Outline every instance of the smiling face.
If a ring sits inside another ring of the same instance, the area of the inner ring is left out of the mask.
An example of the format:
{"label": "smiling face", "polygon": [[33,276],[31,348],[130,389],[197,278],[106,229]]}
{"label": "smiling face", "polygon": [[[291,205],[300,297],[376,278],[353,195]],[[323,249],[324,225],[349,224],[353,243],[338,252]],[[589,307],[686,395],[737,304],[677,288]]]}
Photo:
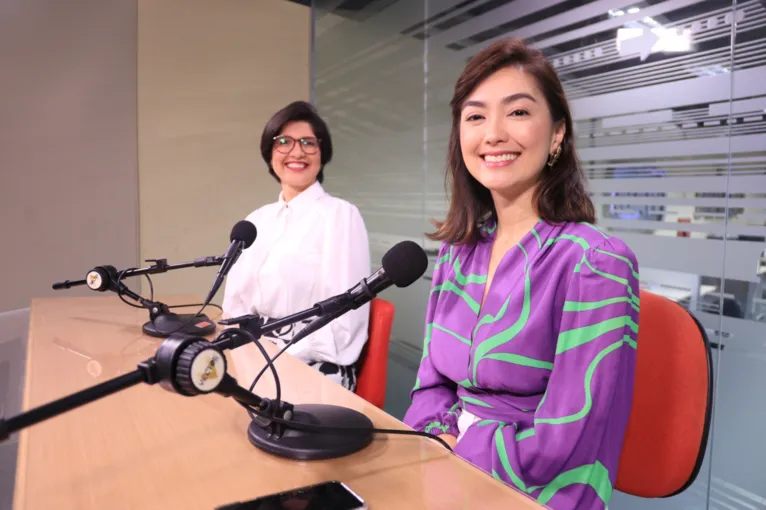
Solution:
{"label": "smiling face", "polygon": [[554,153],[565,136],[565,122],[554,123],[547,103],[543,94],[532,76],[515,67],[507,67],[497,71],[480,83],[464,102],[460,119],[460,143],[463,160],[470,174],[495,196],[500,195],[507,197],[519,196],[534,189],[549,156]]}
{"label": "smiling face", "polygon": [[304,121],[288,122],[275,138],[271,158],[271,166],[281,182],[284,200],[289,201],[314,183],[321,168],[321,155],[318,142],[310,124]]}

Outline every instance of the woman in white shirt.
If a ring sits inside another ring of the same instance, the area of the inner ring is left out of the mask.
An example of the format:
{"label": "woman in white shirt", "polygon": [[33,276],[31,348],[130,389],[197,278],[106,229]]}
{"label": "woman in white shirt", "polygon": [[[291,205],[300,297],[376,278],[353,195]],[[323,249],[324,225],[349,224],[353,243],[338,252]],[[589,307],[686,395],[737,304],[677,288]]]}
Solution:
{"label": "woman in white shirt", "polygon": [[[358,209],[347,201],[328,195],[321,186],[324,166],[332,159],[332,145],[329,130],[313,106],[297,100],[275,114],[265,126],[261,139],[261,153],[271,173],[283,187],[277,202],[260,207],[246,218],[258,228],[258,236],[252,246],[243,252],[227,277],[223,306],[224,312],[232,317],[256,313],[267,319],[281,318],[311,307],[318,302],[344,292],[370,274],[370,257],[367,231]],[[288,352],[352,391],[356,388],[356,364],[367,338],[370,305],[365,305],[344,315],[288,348]],[[291,340],[311,319],[265,335],[281,348]]]}

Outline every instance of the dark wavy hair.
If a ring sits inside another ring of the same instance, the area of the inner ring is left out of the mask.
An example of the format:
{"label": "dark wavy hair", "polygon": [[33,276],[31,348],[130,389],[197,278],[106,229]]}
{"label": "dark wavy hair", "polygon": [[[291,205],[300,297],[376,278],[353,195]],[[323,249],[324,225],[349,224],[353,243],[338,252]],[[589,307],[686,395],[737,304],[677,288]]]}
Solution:
{"label": "dark wavy hair", "polygon": [[262,133],[260,146],[261,154],[269,169],[269,173],[279,182],[281,182],[271,165],[271,161],[274,142],[274,137],[278,136],[285,125],[291,122],[304,121],[310,124],[319,144],[321,165],[317,178],[318,183],[322,183],[324,178],[324,166],[330,162],[332,158],[333,150],[330,132],[328,126],[320,116],[314,106],[304,101],[296,101],[289,104],[274,114],[266,124]]}
{"label": "dark wavy hair", "polygon": [[495,42],[477,54],[470,60],[457,80],[451,102],[452,114],[452,126],[449,143],[446,179],[446,188],[452,193],[448,214],[443,222],[434,221],[437,231],[426,235],[431,239],[456,244],[462,244],[477,240],[480,236],[480,226],[497,219],[493,201],[490,192],[469,173],[462,156],[460,141],[460,121],[463,104],[477,86],[495,72],[507,67],[515,67],[534,77],[547,103],[554,122],[564,121],[566,129],[559,157],[553,167],[544,166],[535,193],[535,203],[537,212],[542,219],[550,223],[573,222],[586,222],[595,223],[595,212],[593,204],[586,190],[585,177],[575,152],[572,117],[561,83],[555,70],[541,52],[528,46],[521,40],[510,38]]}

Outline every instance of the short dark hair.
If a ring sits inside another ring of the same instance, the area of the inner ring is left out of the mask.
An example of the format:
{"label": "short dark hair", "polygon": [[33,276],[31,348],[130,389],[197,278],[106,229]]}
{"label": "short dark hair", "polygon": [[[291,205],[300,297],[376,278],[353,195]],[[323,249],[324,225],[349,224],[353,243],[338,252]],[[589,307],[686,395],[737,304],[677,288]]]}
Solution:
{"label": "short dark hair", "polygon": [[595,223],[595,209],[585,187],[585,177],[575,152],[572,116],[558,75],[541,51],[530,47],[519,39],[509,38],[494,43],[475,55],[467,64],[456,83],[451,103],[452,113],[452,127],[449,142],[446,183],[451,192],[450,208],[445,221],[435,223],[437,231],[427,235],[430,239],[444,241],[453,244],[461,244],[478,240],[480,236],[480,227],[490,221],[496,221],[496,213],[490,191],[477,181],[469,172],[463,159],[460,143],[460,128],[461,110],[465,101],[481,82],[497,71],[509,67],[515,67],[534,77],[547,102],[554,122],[564,121],[566,129],[559,157],[552,168],[547,165],[543,168],[534,198],[537,212],[543,220],[553,223],[566,222],[584,222]]}
{"label": "short dark hair", "polygon": [[274,137],[278,136],[285,125],[291,122],[304,121],[309,123],[319,143],[321,167],[316,179],[322,184],[324,177],[323,170],[325,165],[331,161],[333,149],[329,128],[319,115],[315,107],[306,101],[296,101],[289,104],[274,114],[266,124],[262,133],[260,146],[261,154],[269,169],[269,173],[279,182],[280,180],[271,165],[271,161],[274,142]]}

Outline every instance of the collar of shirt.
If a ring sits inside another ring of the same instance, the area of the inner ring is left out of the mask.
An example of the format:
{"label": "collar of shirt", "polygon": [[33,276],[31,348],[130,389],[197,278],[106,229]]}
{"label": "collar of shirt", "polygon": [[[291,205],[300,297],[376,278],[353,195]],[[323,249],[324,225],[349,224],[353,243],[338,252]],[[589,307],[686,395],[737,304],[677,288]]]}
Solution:
{"label": "collar of shirt", "polygon": [[283,192],[280,192],[278,202],[279,206],[277,212],[278,214],[286,210],[292,210],[298,213],[300,213],[306,210],[325,194],[324,189],[318,181],[315,181],[312,185],[288,202],[285,201],[283,197]]}

